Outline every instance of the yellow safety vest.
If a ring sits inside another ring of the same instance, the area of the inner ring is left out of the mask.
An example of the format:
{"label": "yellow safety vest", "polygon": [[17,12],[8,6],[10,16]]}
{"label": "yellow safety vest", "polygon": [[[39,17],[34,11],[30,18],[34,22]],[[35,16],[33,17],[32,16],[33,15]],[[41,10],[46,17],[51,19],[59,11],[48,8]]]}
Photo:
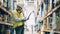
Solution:
{"label": "yellow safety vest", "polygon": [[[25,22],[20,21],[16,21],[14,17],[14,15],[12,15],[13,17],[12,18],[12,22],[14,22],[13,25],[14,28],[19,27],[25,24],[23,23]],[[23,16],[23,14],[21,12],[20,14],[15,10],[11,13],[15,13],[13,14],[17,15],[18,18],[22,18]]]}

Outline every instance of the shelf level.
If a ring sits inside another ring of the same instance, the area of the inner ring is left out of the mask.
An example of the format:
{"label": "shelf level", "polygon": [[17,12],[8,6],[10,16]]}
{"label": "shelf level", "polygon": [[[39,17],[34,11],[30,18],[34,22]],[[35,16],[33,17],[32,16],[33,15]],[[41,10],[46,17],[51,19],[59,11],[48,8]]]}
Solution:
{"label": "shelf level", "polygon": [[[44,32],[51,32],[51,30],[44,30]],[[60,31],[52,31],[55,33],[60,33]]]}
{"label": "shelf level", "polygon": [[0,22],[0,24],[11,26],[13,26],[13,24],[2,22]]}
{"label": "shelf level", "polygon": [[2,12],[4,12],[10,15],[10,11],[6,11],[8,10],[6,9],[5,8],[0,6],[0,9],[4,11]]}
{"label": "shelf level", "polygon": [[42,21],[50,15],[56,11],[54,10],[58,10],[56,9],[60,8],[60,5],[59,5],[53,9],[44,17],[43,18],[41,21]]}

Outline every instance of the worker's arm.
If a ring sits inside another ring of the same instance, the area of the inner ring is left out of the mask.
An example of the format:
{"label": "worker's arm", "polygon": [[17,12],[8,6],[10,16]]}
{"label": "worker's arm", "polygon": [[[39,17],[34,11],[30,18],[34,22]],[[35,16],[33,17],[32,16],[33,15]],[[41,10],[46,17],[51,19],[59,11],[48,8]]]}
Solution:
{"label": "worker's arm", "polygon": [[13,16],[16,21],[26,21],[26,17],[22,15],[24,17],[20,18],[14,13],[13,12]]}
{"label": "worker's arm", "polygon": [[26,19],[26,16],[24,14],[22,18],[18,18],[17,15],[14,15],[14,17],[15,17],[17,21],[24,21],[28,20],[30,16],[34,11],[32,11]]}
{"label": "worker's arm", "polygon": [[33,10],[26,19],[26,16],[24,14],[22,18],[18,18],[17,15],[14,15],[14,18],[15,16],[18,21],[21,20],[19,21],[24,21],[28,20],[31,14],[35,12]]}

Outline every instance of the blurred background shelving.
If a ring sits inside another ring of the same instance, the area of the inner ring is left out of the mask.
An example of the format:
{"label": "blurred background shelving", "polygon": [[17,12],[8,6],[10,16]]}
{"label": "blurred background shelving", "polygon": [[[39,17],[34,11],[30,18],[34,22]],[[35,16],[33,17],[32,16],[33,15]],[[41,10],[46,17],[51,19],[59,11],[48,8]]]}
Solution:
{"label": "blurred background shelving", "polygon": [[[34,31],[38,32],[40,34],[52,34],[50,33],[56,34],[60,34],[60,26],[59,28],[60,24],[60,0],[0,0],[2,3],[3,7],[1,8],[0,6],[0,34],[10,34],[10,29],[13,25],[10,18],[10,11],[11,11],[15,9],[16,9],[17,4],[20,4],[18,3],[24,4],[24,6],[23,10],[27,12],[26,14],[29,14],[27,13],[31,10],[37,11],[34,13],[36,18],[38,18],[36,20],[35,23],[36,22],[35,24],[34,28],[36,29]],[[29,24],[24,25],[26,26],[25,30],[26,28],[28,31],[27,25]],[[36,21],[39,21],[37,23]],[[31,7],[33,8],[30,8]],[[32,26],[32,28],[33,28],[33,27]]]}

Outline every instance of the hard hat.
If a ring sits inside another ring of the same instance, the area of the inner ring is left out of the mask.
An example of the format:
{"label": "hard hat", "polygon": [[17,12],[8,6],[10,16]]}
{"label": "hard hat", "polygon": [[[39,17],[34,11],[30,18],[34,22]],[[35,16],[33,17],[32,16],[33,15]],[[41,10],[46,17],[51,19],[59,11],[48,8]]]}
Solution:
{"label": "hard hat", "polygon": [[22,9],[24,5],[22,4],[17,4],[17,6],[21,7]]}

